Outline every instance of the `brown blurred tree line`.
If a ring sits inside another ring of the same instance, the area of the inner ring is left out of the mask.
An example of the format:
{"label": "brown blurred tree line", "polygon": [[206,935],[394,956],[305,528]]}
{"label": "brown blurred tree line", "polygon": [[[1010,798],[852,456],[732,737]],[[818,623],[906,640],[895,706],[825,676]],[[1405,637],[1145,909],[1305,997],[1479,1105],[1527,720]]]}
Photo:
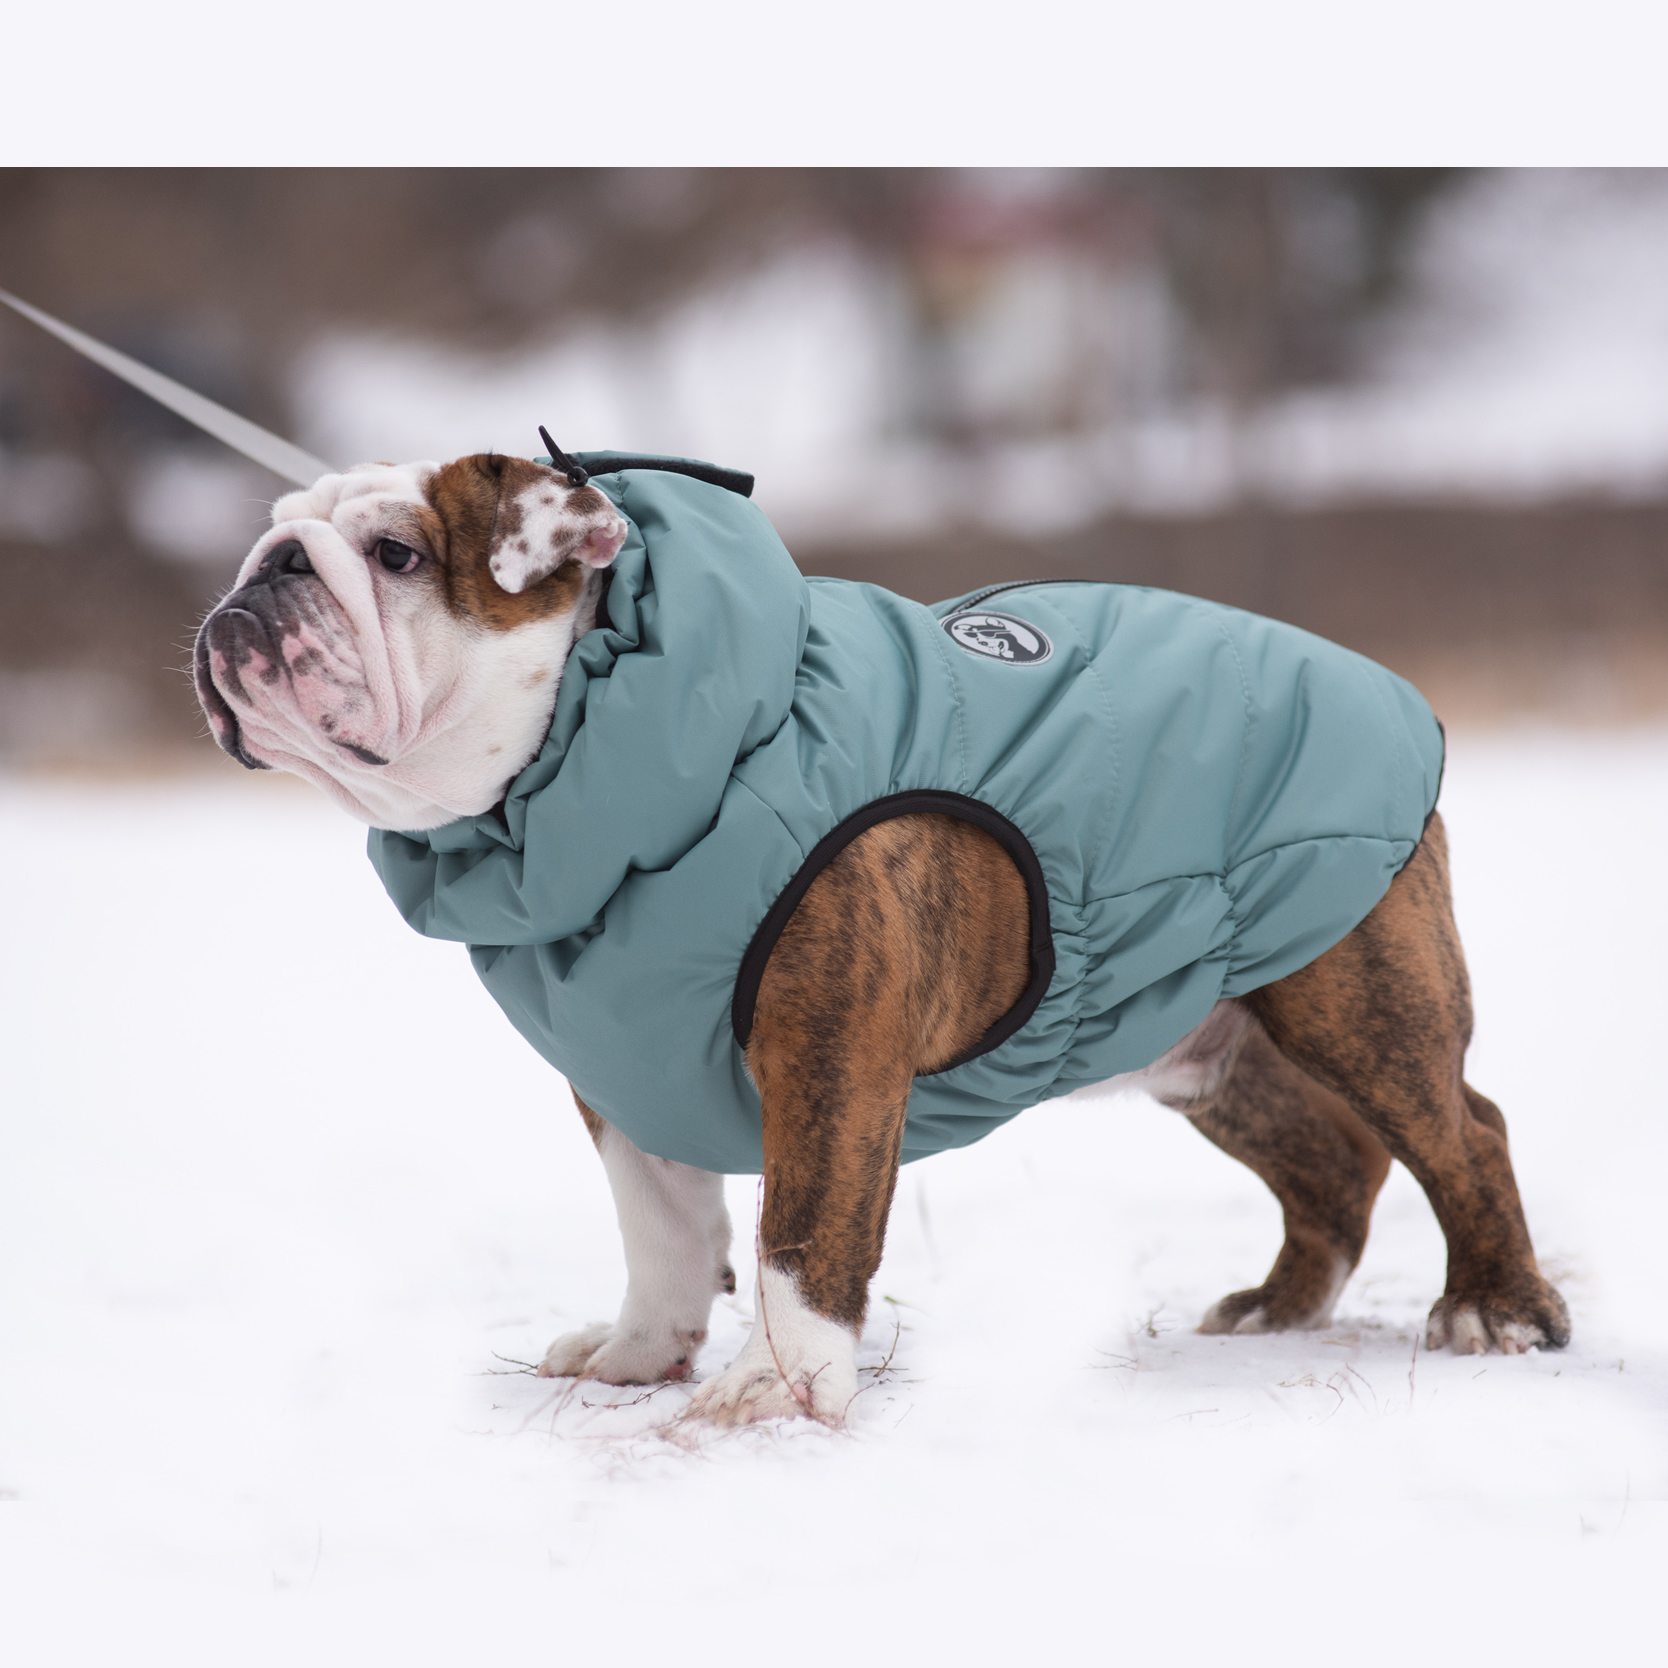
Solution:
{"label": "brown blurred tree line", "polygon": [[[954,442],[966,423],[931,385],[935,347],[999,262],[1020,247],[1064,248],[1112,267],[1154,262],[1182,318],[1186,383],[1247,406],[1284,387],[1348,375],[1361,324],[1394,293],[1418,212],[1453,181],[1455,170],[530,170],[0,170],[0,284],[149,359],[273,427],[286,427],[284,363],[320,330],[356,325],[499,350],[549,333],[575,317],[639,315],[816,238],[845,238],[898,276],[909,296],[924,387],[915,403],[920,423]],[[96,461],[150,431],[179,435],[172,419],[64,360],[62,351],[1,320],[0,445],[65,447]]]}

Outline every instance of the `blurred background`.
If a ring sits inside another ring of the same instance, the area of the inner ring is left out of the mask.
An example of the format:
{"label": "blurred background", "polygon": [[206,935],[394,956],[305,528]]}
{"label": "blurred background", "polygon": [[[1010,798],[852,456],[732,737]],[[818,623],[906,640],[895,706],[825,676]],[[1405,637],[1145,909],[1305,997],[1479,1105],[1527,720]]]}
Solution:
{"label": "blurred background", "polygon": [[[755,471],[759,498],[805,570],[877,581],[926,601],[1015,576],[1088,577],[1164,585],[1290,620],[1371,654],[1417,681],[1447,720],[1475,726],[1533,718],[1606,726],[1668,713],[1668,172],[1405,170],[110,170],[0,171],[0,284],[337,463],[537,449],[541,421],[566,448],[608,447],[690,454]],[[215,761],[181,669],[197,618],[230,579],[281,485],[24,322],[0,316],[0,762],[15,769],[159,769]]]}

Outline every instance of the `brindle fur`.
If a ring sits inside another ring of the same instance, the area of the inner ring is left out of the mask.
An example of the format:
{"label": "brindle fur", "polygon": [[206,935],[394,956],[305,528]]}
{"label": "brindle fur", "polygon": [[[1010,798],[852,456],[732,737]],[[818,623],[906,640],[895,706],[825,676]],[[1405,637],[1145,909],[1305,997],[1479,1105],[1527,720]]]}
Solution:
{"label": "brindle fur", "polygon": [[[1371,1207],[1394,1155],[1424,1186],[1449,1243],[1448,1285],[1432,1316],[1433,1339],[1442,1342],[1457,1306],[1473,1306],[1492,1342],[1514,1347],[1502,1328],[1531,1325],[1554,1347],[1569,1339],[1565,1305],[1537,1269],[1509,1160],[1502,1115],[1461,1077],[1472,1025],[1468,981],[1451,911],[1445,836],[1437,819],[1374,911],[1342,941],[1305,968],[1225,1010],[1238,1039],[1222,1053],[1223,1068],[1184,1111],[1209,1139],[1256,1170],[1282,1202],[1287,1239],[1262,1286],[1226,1297],[1206,1319],[1211,1329],[1300,1327],[1324,1316],[1365,1243]],[[1008,854],[984,832],[952,818],[920,814],[883,823],[854,840],[814,882],[776,945],[761,983],[747,1059],[763,1098],[764,1196],[760,1246],[767,1261],[795,1276],[810,1307],[853,1328],[861,1324],[895,1185],[907,1094],[913,1077],[955,1058],[1016,1001],[1028,978],[1026,889]]]}
{"label": "brindle fur", "polygon": [[1365,1245],[1372,1206],[1391,1165],[1389,1153],[1344,1101],[1284,1058],[1260,1024],[1249,1023],[1232,1070],[1215,1096],[1203,1105],[1180,1108],[1207,1138],[1260,1175],[1282,1204],[1286,1239],[1269,1274],[1260,1286],[1228,1295],[1210,1309],[1200,1331],[1230,1333],[1243,1324],[1273,1331],[1316,1324],[1327,1319],[1344,1275],[1355,1267]]}
{"label": "brindle fur", "polygon": [[907,1098],[913,1077],[950,1062],[1016,1003],[1028,979],[1028,902],[1023,878],[1001,845],[970,824],[933,813],[885,821],[852,841],[818,876],[778,940],[761,981],[747,1059],[763,1100],[764,1196],[759,1242],[763,1257],[795,1277],[810,1307],[855,1329],[865,1315],[868,1284],[879,1262],[898,1167]]}
{"label": "brindle fur", "polygon": [[1377,907],[1350,935],[1307,967],[1246,999],[1277,1049],[1288,1061],[1343,1100],[1389,1154],[1402,1161],[1424,1188],[1448,1243],[1448,1268],[1444,1294],[1431,1313],[1434,1340],[1446,1341],[1456,1310],[1474,1308],[1492,1343],[1507,1342],[1506,1327],[1532,1325],[1556,1348],[1568,1343],[1569,1325],[1565,1303],[1538,1270],[1511,1165],[1504,1118],[1496,1106],[1463,1081],[1463,1059],[1473,1029],[1469,984],[1451,908],[1446,840],[1440,818],[1433,818],[1424,840]]}

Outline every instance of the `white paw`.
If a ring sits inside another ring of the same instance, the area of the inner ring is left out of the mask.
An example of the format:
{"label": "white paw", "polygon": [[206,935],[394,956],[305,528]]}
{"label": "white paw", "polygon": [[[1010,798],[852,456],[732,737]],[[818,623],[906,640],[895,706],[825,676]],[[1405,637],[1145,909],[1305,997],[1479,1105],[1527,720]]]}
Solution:
{"label": "white paw", "polygon": [[846,1407],[855,1391],[855,1381],[845,1386],[832,1377],[832,1363],[825,1363],[819,1368],[791,1368],[793,1383],[786,1382],[773,1362],[744,1364],[740,1359],[716,1378],[701,1386],[689,1403],[685,1417],[722,1426],[740,1426],[779,1418],[808,1417],[837,1428],[843,1424]]}
{"label": "white paw", "polygon": [[1335,1258],[1329,1286],[1320,1300],[1305,1314],[1292,1315],[1278,1322],[1271,1318],[1268,1302],[1256,1302],[1241,1312],[1241,1306],[1266,1287],[1229,1294],[1211,1306],[1202,1319],[1197,1330],[1202,1334],[1261,1334],[1289,1330],[1321,1330],[1331,1325],[1335,1306],[1353,1268],[1345,1258]]}
{"label": "white paw", "polygon": [[537,1377],[581,1377],[589,1360],[610,1337],[613,1330],[611,1324],[598,1322],[578,1331],[562,1335],[550,1344],[537,1370]]}
{"label": "white paw", "polygon": [[728,1369],[700,1387],[691,1399],[685,1417],[730,1427],[784,1417],[809,1417],[834,1427],[842,1426],[856,1392],[855,1337],[850,1329],[809,1309],[800,1298],[791,1276],[766,1267],[760,1273],[759,1313],[746,1346]]}
{"label": "white paw", "polygon": [[1271,1331],[1265,1309],[1260,1305],[1252,1309],[1230,1324],[1229,1299],[1223,1299],[1212,1305],[1202,1319],[1197,1330],[1201,1334],[1257,1334]]}
{"label": "white paw", "polygon": [[687,1378],[692,1371],[695,1356],[706,1335],[705,1330],[678,1329],[670,1326],[624,1329],[598,1322],[580,1331],[561,1336],[551,1344],[536,1372],[541,1377],[581,1377],[615,1385],[652,1384]]}
{"label": "white paw", "polygon": [[1507,1355],[1522,1354],[1533,1348],[1547,1348],[1548,1340],[1543,1328],[1532,1322],[1515,1320],[1497,1323],[1492,1334],[1474,1305],[1463,1303],[1450,1305],[1443,1300],[1433,1308],[1427,1329],[1426,1348],[1435,1351],[1447,1344],[1456,1355],[1484,1355],[1495,1347]]}
{"label": "white paw", "polygon": [[1501,1353],[1509,1355],[1526,1353],[1532,1347],[1545,1346],[1546,1340],[1540,1328],[1531,1323],[1511,1322],[1496,1328],[1497,1339]]}
{"label": "white paw", "polygon": [[[1436,1348],[1445,1340],[1456,1355],[1480,1355],[1488,1353],[1489,1341],[1487,1330],[1476,1310],[1468,1306],[1461,1306],[1450,1312],[1445,1329],[1445,1338],[1437,1341]],[[1432,1339],[1427,1335],[1427,1347],[1432,1347]]]}

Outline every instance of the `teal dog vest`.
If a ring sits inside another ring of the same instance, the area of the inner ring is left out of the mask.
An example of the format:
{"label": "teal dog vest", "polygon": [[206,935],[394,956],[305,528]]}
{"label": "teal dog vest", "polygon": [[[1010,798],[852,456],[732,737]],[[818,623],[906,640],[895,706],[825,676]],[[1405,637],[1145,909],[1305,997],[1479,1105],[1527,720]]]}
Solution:
{"label": "teal dog vest", "polygon": [[373,830],[369,854],[397,907],[418,932],[467,943],[476,971],[517,1029],[604,1118],[646,1152],[722,1173],[761,1168],[761,1102],[743,1061],[755,992],[772,944],[813,877],[848,840],[885,817],[933,810],[978,823],[1006,846],[1026,880],[1031,906],[1031,978],[1021,1001],[961,1060],[913,1084],[904,1159],[970,1143],[1034,1103],[1149,1064],[1204,1019],[1218,999],[1245,994],[1301,968],[1348,933],[1373,908],[1417,845],[1436,800],[1444,751],[1439,727],[1418,692],[1388,670],[1295,628],[1174,593],[1117,584],[1022,582],[928,607],[866,584],[802,577],[762,512],[733,490],[660,467],[610,468],[606,453],[578,457],[631,525],[596,624],[568,658],[547,742],[494,811],[419,834]]}

